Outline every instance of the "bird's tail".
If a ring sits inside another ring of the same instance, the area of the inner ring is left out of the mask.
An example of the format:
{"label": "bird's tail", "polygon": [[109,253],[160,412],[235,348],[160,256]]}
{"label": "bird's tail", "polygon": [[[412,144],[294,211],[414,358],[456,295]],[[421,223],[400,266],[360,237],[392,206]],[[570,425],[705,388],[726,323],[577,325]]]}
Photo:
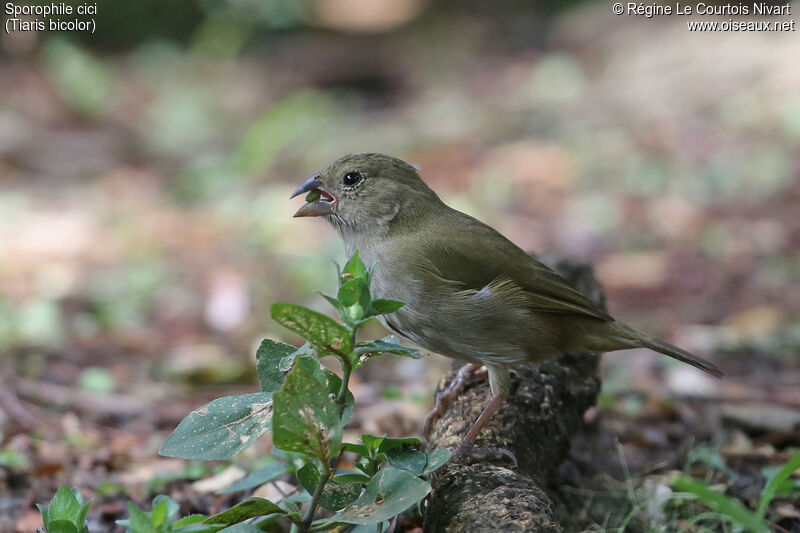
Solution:
{"label": "bird's tail", "polygon": [[634,347],[638,346],[647,348],[669,356],[673,358],[696,367],[716,377],[720,378],[723,374],[715,365],[708,361],[667,342],[655,338],[643,332],[619,322],[605,323],[616,332],[616,339],[628,345],[627,347]]}

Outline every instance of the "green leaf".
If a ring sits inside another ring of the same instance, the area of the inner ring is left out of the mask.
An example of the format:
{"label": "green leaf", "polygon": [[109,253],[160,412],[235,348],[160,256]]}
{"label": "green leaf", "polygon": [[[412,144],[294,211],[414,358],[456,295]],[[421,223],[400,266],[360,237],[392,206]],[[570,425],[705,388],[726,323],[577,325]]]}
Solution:
{"label": "green leaf", "polygon": [[398,447],[390,450],[386,453],[387,459],[391,466],[405,471],[417,476],[422,475],[427,463],[427,457],[424,453],[414,450]]}
{"label": "green leaf", "polygon": [[219,524],[232,525],[256,517],[279,513],[284,514],[287,512],[272,501],[261,498],[251,498],[223,512],[213,516],[205,520],[204,524]]}
{"label": "green leaf", "polygon": [[[67,486],[62,484],[53,497],[49,506],[49,516],[51,520],[56,520],[63,519],[75,523],[78,519],[81,512],[81,504],[72,489]],[[82,523],[77,525],[82,526]]]}
{"label": "green leaf", "polygon": [[[180,508],[179,504],[171,498],[163,494],[155,496],[152,503],[153,509],[151,516],[153,524],[157,526],[168,521],[173,522],[177,518]],[[159,513],[163,513],[164,520],[161,521],[162,514],[156,515],[156,509],[159,508]]]}
{"label": "green leaf", "polygon": [[349,327],[354,327],[356,323],[351,317],[349,313],[347,308],[340,303],[337,299],[323,293],[319,291],[315,291],[328,301],[332,305],[339,315]]}
{"label": "green leaf", "polygon": [[774,474],[768,481],[763,489],[758,508],[757,513],[762,520],[766,515],[766,511],[776,492],[783,482],[787,480],[800,466],[800,453],[797,453]]}
{"label": "green leaf", "polygon": [[342,274],[350,274],[354,278],[361,278],[368,279],[368,272],[364,264],[361,260],[359,256],[359,252],[355,251],[353,255],[348,262],[343,270]]}
{"label": "green leaf", "polygon": [[329,519],[333,522],[341,522],[353,524],[376,524],[383,521],[388,520],[414,505],[427,495],[431,489],[429,483],[404,471],[392,468],[385,468],[375,475],[363,494],[347,508]]}
{"label": "green leaf", "polygon": [[440,446],[427,453],[426,458],[426,465],[422,473],[424,475],[431,473],[447,463],[451,456],[450,452],[445,448]]}
{"label": "green leaf", "polygon": [[334,481],[329,481],[324,488],[323,493],[320,499],[320,506],[331,511],[338,511],[346,507],[355,501],[362,494],[362,486],[357,484],[339,484]]}
{"label": "green leaf", "polygon": [[363,434],[361,438],[363,444],[368,451],[366,455],[370,455],[370,456],[379,451],[381,445],[386,438],[385,435],[381,436],[375,436],[368,434]]}
{"label": "green leaf", "polygon": [[[345,507],[357,499],[361,493],[361,486],[352,484],[339,484],[332,480],[327,482],[319,501],[320,505],[324,508],[333,511],[337,511]],[[297,473],[298,480],[301,484],[310,494],[314,493],[317,486],[320,480],[320,473],[316,466],[312,463],[306,463]]]}
{"label": "green leaf", "polygon": [[273,440],[276,447],[284,450],[309,454],[323,460],[327,460],[337,454],[341,444],[342,422],[339,417],[340,408],[335,402],[335,397],[330,391],[330,374],[324,372],[315,358],[304,355],[297,358],[293,368],[287,375],[281,389],[274,394]]}
{"label": "green leaf", "polygon": [[313,494],[320,478],[320,473],[315,464],[308,462],[295,473],[300,484],[308,493]]}
{"label": "green leaf", "polygon": [[320,291],[313,291],[315,292],[324,298],[336,309],[339,314],[346,313],[344,306],[339,302],[339,300],[331,296],[327,295]]}
{"label": "green leaf", "polygon": [[[263,533],[263,530],[254,523],[249,522],[245,522],[230,526],[219,531],[219,533]],[[258,521],[259,526],[263,522],[272,522],[268,519],[263,519]]]}
{"label": "green leaf", "polygon": [[[377,529],[375,524],[369,524],[367,525],[354,525],[346,531],[348,533],[377,533]],[[382,523],[380,533],[385,533],[389,528],[392,524],[391,521],[387,521]]]}
{"label": "green leaf", "polygon": [[4,467],[24,469],[28,467],[29,461],[27,457],[21,452],[14,450],[0,450],[0,466]]}
{"label": "green leaf", "polygon": [[206,460],[222,460],[230,458],[251,445],[269,428],[273,409],[271,393],[261,392],[248,394],[228,396],[217,399],[193,411],[183,419],[175,430],[168,437],[159,451],[161,455],[187,459]]}
{"label": "green leaf", "polygon": [[[90,507],[90,503],[87,503],[83,505],[82,504],[80,512],[77,518],[74,522],[79,530],[86,527],[86,519]],[[72,490],[77,490],[76,488]]]}
{"label": "green leaf", "polygon": [[305,347],[299,349],[287,344],[269,339],[264,339],[261,343],[257,351],[256,356],[258,361],[257,366],[258,375],[262,390],[265,392],[273,392],[279,389],[283,381],[285,373],[289,370],[294,359],[298,355],[303,351]]}
{"label": "green leaf", "polygon": [[337,475],[333,477],[333,481],[334,481],[340,484],[355,484],[366,485],[370,482],[371,478],[365,474],[354,472]]}
{"label": "green leaf", "polygon": [[354,351],[358,356],[372,357],[386,353],[390,353],[417,359],[422,358],[424,354],[419,350],[406,347],[399,343],[398,338],[392,334],[382,339],[374,341],[361,342],[356,345]]}
{"label": "green leaf", "polygon": [[[357,320],[361,319],[364,315],[365,311],[370,309],[371,305],[371,294],[369,285],[369,281],[362,286],[362,287],[357,304],[361,307],[360,316],[354,316],[352,313],[354,307],[356,307],[355,304],[349,308],[351,314],[350,315],[353,320]],[[372,317],[368,316],[365,319],[369,320]]]}
{"label": "green leaf", "polygon": [[355,464],[356,468],[360,470],[371,479],[372,476],[379,470],[378,465],[376,462],[370,459],[365,458]]}
{"label": "green leaf", "polygon": [[218,492],[218,494],[222,494],[245,490],[260,486],[277,478],[283,475],[289,470],[289,466],[284,463],[274,463],[253,472],[238,482]]}
{"label": "green leaf", "polygon": [[166,523],[167,519],[167,506],[166,501],[162,501],[154,505],[150,515],[152,525],[158,530],[162,525]]}
{"label": "green leaf", "polygon": [[371,302],[370,315],[377,315],[390,314],[397,311],[405,305],[405,303],[401,301],[388,299],[376,299]]}
{"label": "green leaf", "polygon": [[368,456],[369,452],[366,446],[360,444],[350,443],[343,443],[343,448],[344,446],[345,451],[355,453],[362,456]]}
{"label": "green leaf", "polygon": [[57,519],[49,521],[46,528],[47,533],[79,533],[79,529],[72,521],[65,519]]}
{"label": "green leaf", "polygon": [[132,503],[128,502],[129,518],[127,521],[118,521],[118,524],[126,525],[128,533],[156,533],[156,530],[152,523],[150,517],[145,512],[141,510]]}
{"label": "green leaf", "polygon": [[366,279],[359,277],[352,278],[342,282],[338,291],[337,298],[342,305],[346,307],[353,305],[360,300],[363,288],[366,286]]}
{"label": "green leaf", "polygon": [[321,356],[336,354],[348,354],[352,349],[351,333],[348,329],[326,315],[311,310],[301,306],[289,303],[275,303],[271,309],[271,315],[273,319],[288,329],[308,340]]}
{"label": "green leaf", "polygon": [[74,495],[77,502],[82,505],[86,503],[84,498],[82,494],[78,488],[74,487],[71,489]]}
{"label": "green leaf", "polygon": [[45,530],[50,520],[49,513],[49,507],[45,505],[40,504],[36,503],[38,504],[35,504],[38,510],[39,510],[42,517],[45,528]]}
{"label": "green leaf", "polygon": [[186,518],[193,518],[198,517],[201,521],[186,523],[178,527],[177,522],[171,531],[174,533],[216,533],[220,531],[228,529],[224,524],[204,524],[203,522],[206,517],[202,515],[191,515]]}
{"label": "green leaf", "polygon": [[383,438],[380,444],[379,449],[380,452],[387,452],[395,448],[402,447],[419,447],[421,443],[420,439],[412,437],[408,437],[404,438]]}
{"label": "green leaf", "polygon": [[[800,479],[787,478],[779,484],[772,498],[789,498],[795,495],[796,492],[800,496]],[[769,483],[772,478],[781,470],[782,465],[775,466],[763,466],[760,470],[762,476],[765,480],[765,485]],[[762,496],[764,493],[762,489]]]}
{"label": "green leaf", "polygon": [[[328,393],[334,397],[338,397],[338,395],[342,382],[341,378],[330,370],[325,369],[324,371],[326,378],[328,381]],[[341,416],[341,423],[343,427],[351,418],[354,408],[354,398],[352,394],[348,389],[346,393],[344,410]]]}
{"label": "green leaf", "polygon": [[77,488],[70,489],[67,485],[61,485],[48,506],[36,505],[42,515],[43,523],[48,533],[81,533],[85,528],[85,523],[90,503],[84,503],[84,498]]}
{"label": "green leaf", "polygon": [[205,522],[204,521],[208,518],[204,515],[200,514],[193,514],[185,517],[175,522],[174,527],[180,527],[192,524]]}
{"label": "green leaf", "polygon": [[686,492],[696,495],[702,503],[718,513],[723,515],[736,524],[754,533],[769,533],[770,529],[761,519],[758,515],[752,512],[737,500],[714,490],[704,483],[683,474],[672,483],[672,488],[679,491]]}
{"label": "green leaf", "polygon": [[712,447],[706,444],[702,444],[695,447],[688,452],[687,460],[690,464],[697,461],[704,463],[726,474],[731,480],[735,481],[739,477],[738,473],[726,465],[723,458],[718,449]]}
{"label": "green leaf", "polygon": [[348,307],[348,316],[354,321],[358,321],[362,320],[364,316],[364,312],[363,307],[360,303],[356,303]]}

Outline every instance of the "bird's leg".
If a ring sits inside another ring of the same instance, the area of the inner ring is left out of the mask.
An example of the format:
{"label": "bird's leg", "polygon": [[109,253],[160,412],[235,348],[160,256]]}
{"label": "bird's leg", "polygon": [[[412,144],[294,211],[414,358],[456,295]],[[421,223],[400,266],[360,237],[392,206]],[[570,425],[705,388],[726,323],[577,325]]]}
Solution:
{"label": "bird's leg", "polygon": [[502,403],[505,399],[505,395],[495,395],[490,400],[465,436],[459,448],[466,446],[471,447],[475,441],[480,432],[489,420],[497,411]]}
{"label": "bird's leg", "polygon": [[451,461],[456,461],[464,456],[478,457],[485,456],[499,456],[509,459],[515,467],[517,463],[516,458],[512,451],[503,448],[491,447],[475,449],[474,444],[481,431],[491,418],[498,410],[508,396],[510,388],[510,379],[508,371],[503,365],[486,365],[493,396],[451,456]]}
{"label": "bird's leg", "polygon": [[445,390],[437,394],[435,398],[435,405],[433,409],[426,417],[424,428],[425,434],[428,434],[434,422],[443,415],[446,409],[468,384],[475,380],[480,379],[487,374],[487,369],[480,364],[476,363],[468,363],[460,368],[456,376],[451,382]]}
{"label": "bird's leg", "polygon": [[508,449],[497,447],[489,447],[475,448],[474,445],[477,437],[490,418],[495,414],[506,398],[504,395],[493,396],[467,434],[451,456],[451,461],[457,461],[462,457],[466,456],[471,457],[483,457],[490,456],[506,458],[516,467],[517,461],[515,455]]}

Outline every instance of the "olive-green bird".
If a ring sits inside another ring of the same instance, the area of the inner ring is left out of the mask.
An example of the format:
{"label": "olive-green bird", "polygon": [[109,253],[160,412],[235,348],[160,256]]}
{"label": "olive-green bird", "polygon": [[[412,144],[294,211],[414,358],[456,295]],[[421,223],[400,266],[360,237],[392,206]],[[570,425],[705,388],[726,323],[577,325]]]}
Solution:
{"label": "olive-green bird", "polygon": [[349,256],[357,250],[365,264],[375,264],[372,291],[376,298],[389,298],[407,302],[403,308],[392,314],[379,317],[385,326],[430,351],[486,367],[493,396],[456,453],[465,452],[510,391],[509,366],[557,358],[565,352],[598,353],[644,346],[689,364],[718,377],[722,374],[712,363],[615,320],[580,293],[570,287],[559,275],[485,224],[446,205],[423,181],[414,167],[399,159],[374,152],[344,156],[304,182],[291,197],[312,192],[294,217],[323,216],[339,231]]}

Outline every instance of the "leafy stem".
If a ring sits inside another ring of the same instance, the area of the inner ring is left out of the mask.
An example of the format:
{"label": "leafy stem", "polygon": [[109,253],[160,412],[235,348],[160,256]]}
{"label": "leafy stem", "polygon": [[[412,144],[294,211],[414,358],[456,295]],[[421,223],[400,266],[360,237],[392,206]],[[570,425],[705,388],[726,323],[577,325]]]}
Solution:
{"label": "leafy stem", "polygon": [[[421,352],[402,346],[394,336],[356,343],[356,335],[360,328],[376,316],[393,313],[402,307],[402,301],[371,298],[369,287],[372,275],[355,253],[339,276],[337,297],[322,295],[336,310],[342,321],[296,304],[281,302],[272,305],[271,314],[274,320],[305,339],[307,343],[299,348],[269,339],[263,340],[257,351],[260,392],[230,396],[215,400],[189,414],[166,440],[160,453],[189,459],[218,460],[229,459],[250,445],[265,432],[271,431],[275,449],[300,455],[297,462],[285,460],[252,474],[234,486],[238,490],[254,487],[287,473],[293,473],[304,490],[303,499],[285,499],[280,504],[258,497],[251,498],[210,518],[199,517],[209,528],[199,530],[192,522],[193,531],[212,531],[253,519],[260,525],[267,526],[280,517],[291,522],[292,533],[309,533],[340,528],[344,525],[375,526],[377,532],[389,520],[429,494],[431,484],[422,478],[446,462],[450,454],[439,448],[426,454],[418,451],[419,439],[399,439],[362,435],[361,443],[342,443],[342,433],[354,407],[354,399],[349,388],[352,372],[369,359],[382,354],[393,354],[416,358],[422,357]],[[345,450],[360,457],[355,464],[358,472],[338,472]],[[318,358],[334,355],[340,363],[341,377],[321,365]],[[336,513],[333,517],[314,521],[321,508]],[[310,495],[310,502],[301,508],[306,493]],[[362,509],[357,515],[347,511],[354,508]]]}
{"label": "leafy stem", "polygon": [[[337,403],[340,407],[341,412],[343,412],[346,402],[346,395],[348,390],[349,381],[353,368],[353,364],[349,355],[345,354],[339,357],[342,364],[342,380],[340,389],[337,398]],[[355,340],[357,328],[356,326],[353,330],[351,337],[351,345],[355,345]]]}
{"label": "leafy stem", "polygon": [[[304,533],[308,531],[316,513],[325,487],[332,474],[336,472],[340,460],[344,449],[342,449],[336,458],[332,460],[330,466],[327,461],[323,461],[323,469],[321,473],[320,479],[312,497],[309,508],[300,528],[301,533]],[[340,389],[336,400],[340,410],[340,416],[342,416],[346,407],[346,396],[349,389],[349,380],[353,369],[353,365],[348,354],[337,354],[342,364],[342,379]],[[354,346],[357,327],[354,327],[351,337],[351,344]]]}
{"label": "leafy stem", "polygon": [[338,465],[338,457],[332,469],[327,461],[322,461],[323,469],[319,481],[315,490],[308,510],[299,529],[301,533],[307,533],[319,506],[319,502],[327,482],[331,476],[332,471],[334,471]]}
{"label": "leafy stem", "polygon": [[348,390],[348,384],[350,376],[352,372],[352,364],[348,358],[343,358],[342,375],[342,382],[341,387],[339,393],[337,397],[337,404],[339,404],[341,409],[344,409],[345,404],[346,394]]}

